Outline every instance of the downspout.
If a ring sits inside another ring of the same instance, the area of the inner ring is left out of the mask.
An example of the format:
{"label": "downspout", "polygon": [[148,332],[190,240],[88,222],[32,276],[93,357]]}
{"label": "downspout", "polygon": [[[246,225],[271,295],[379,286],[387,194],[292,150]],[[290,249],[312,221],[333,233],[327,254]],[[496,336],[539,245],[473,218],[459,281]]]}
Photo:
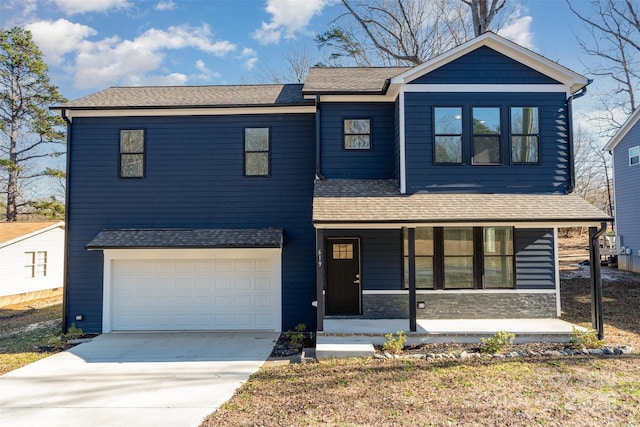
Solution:
{"label": "downspout", "polygon": [[66,109],[61,109],[61,115],[67,125],[66,146],[67,150],[66,157],[66,177],[65,200],[65,228],[64,251],[63,274],[63,292],[62,315],[62,330],[66,333],[68,329],[67,320],[68,320],[67,311],[67,299],[68,289],[67,282],[68,269],[67,267],[69,256],[69,203],[70,182],[69,178],[70,172],[70,160],[71,154],[70,149],[72,130],[72,125],[71,121],[66,114]]}
{"label": "downspout", "polygon": [[321,173],[321,117],[320,98],[320,94],[316,94],[316,119],[315,123],[316,129],[316,163],[315,180],[324,180],[324,177]]}
{"label": "downspout", "polygon": [[568,152],[569,160],[569,186],[565,189],[565,194],[569,194],[573,192],[575,187],[575,169],[574,152],[573,129],[572,101],[583,96],[587,93],[587,86],[593,82],[593,79],[588,79],[587,84],[580,91],[575,93],[568,97],[566,102],[567,116],[567,124],[568,122],[567,130],[569,146]]}
{"label": "downspout", "polygon": [[606,231],[607,227],[606,222],[601,222],[601,227],[598,231],[595,227],[590,227],[589,233],[590,237],[590,265],[592,301],[592,328],[597,331],[598,339],[604,339],[603,317],[602,294],[602,286],[600,262],[599,239]]}

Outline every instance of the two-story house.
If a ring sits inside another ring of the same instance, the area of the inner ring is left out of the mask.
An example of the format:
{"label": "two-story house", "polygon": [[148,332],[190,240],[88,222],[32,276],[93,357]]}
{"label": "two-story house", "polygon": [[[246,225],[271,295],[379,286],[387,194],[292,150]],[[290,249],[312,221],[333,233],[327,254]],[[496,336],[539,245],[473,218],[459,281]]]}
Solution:
{"label": "two-story house", "polygon": [[640,223],[638,219],[640,211],[640,196],[638,198],[640,182],[640,110],[636,109],[606,145],[604,149],[610,152],[613,156],[613,170],[615,206],[615,218],[616,240],[619,268],[628,271],[640,272]]}
{"label": "two-story house", "polygon": [[557,227],[574,225],[597,226],[609,217],[572,193],[573,179],[571,103],[589,83],[586,78],[494,34],[489,32],[415,68],[312,68],[304,85],[259,85],[189,87],[114,87],[56,107],[68,122],[68,164],[66,324],[74,322],[90,333],[123,330],[187,330],[290,329],[300,322],[322,330],[325,317],[349,319],[404,319],[413,331],[418,318],[555,318],[560,315]]}

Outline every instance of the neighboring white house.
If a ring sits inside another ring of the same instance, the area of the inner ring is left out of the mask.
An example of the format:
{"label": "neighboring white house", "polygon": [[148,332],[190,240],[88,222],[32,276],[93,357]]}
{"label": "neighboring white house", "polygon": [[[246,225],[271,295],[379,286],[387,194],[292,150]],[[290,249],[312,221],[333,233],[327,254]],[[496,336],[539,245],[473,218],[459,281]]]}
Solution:
{"label": "neighboring white house", "polygon": [[65,222],[43,222],[21,223],[9,222],[0,224],[0,300],[10,304],[11,296],[16,296],[13,302],[18,302],[20,296],[63,287]]}

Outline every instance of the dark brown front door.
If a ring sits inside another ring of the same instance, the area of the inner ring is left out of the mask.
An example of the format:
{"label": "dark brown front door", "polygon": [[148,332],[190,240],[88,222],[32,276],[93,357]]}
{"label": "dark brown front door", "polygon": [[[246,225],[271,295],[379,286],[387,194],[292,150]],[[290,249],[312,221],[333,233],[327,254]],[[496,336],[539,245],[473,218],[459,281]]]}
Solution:
{"label": "dark brown front door", "polygon": [[326,301],[326,309],[328,315],[356,315],[361,314],[360,252],[360,244],[359,239],[353,238],[331,238],[326,241],[327,255],[327,278]]}

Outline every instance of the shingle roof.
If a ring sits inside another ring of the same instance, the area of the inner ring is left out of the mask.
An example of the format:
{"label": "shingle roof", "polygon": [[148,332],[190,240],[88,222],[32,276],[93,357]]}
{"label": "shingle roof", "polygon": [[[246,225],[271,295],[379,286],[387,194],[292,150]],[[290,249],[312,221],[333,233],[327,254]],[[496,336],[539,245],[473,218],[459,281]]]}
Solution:
{"label": "shingle roof", "polygon": [[5,243],[36,232],[50,228],[60,227],[64,227],[64,222],[57,221],[49,222],[10,222],[0,223],[0,246],[4,246]]}
{"label": "shingle roof", "polygon": [[86,249],[147,248],[281,248],[283,234],[282,229],[268,228],[266,229],[128,229],[104,230],[100,232],[86,245]]}
{"label": "shingle roof", "polygon": [[388,80],[411,68],[409,67],[351,67],[345,68],[323,67],[315,67],[310,68],[302,91],[306,94],[327,93],[381,93],[384,89]]}
{"label": "shingle roof", "polygon": [[241,85],[219,86],[168,86],[146,87],[112,87],[76,100],[53,107],[54,109],[95,108],[127,108],[160,107],[165,108],[190,107],[262,106],[273,105],[311,105],[314,101],[308,101],[303,98],[301,90],[302,84],[279,84],[275,85]]}
{"label": "shingle roof", "polygon": [[396,182],[392,180],[324,180],[316,182],[313,207],[313,220],[315,224],[348,223],[424,223],[543,222],[562,224],[591,223],[612,220],[609,216],[586,201],[575,195],[519,194],[477,194],[423,193],[404,195],[399,192]]}

